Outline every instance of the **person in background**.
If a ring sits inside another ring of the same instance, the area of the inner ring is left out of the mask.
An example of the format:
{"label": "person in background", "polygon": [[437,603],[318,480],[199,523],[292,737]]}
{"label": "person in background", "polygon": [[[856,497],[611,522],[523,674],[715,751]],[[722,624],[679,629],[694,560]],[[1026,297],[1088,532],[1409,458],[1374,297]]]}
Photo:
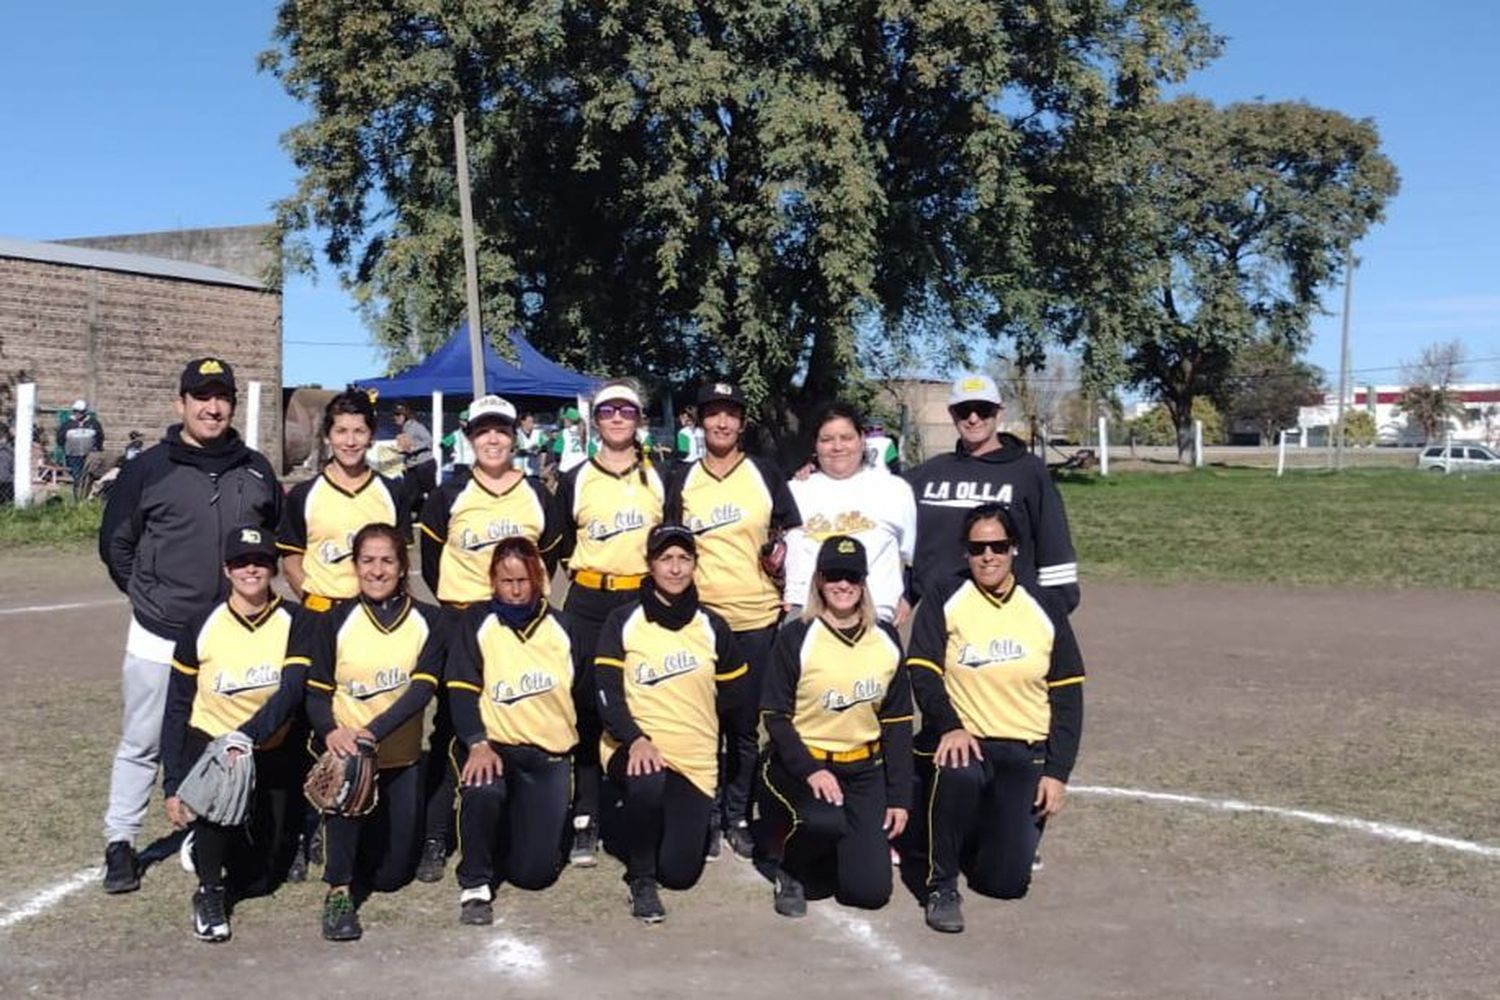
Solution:
{"label": "person in background", "polygon": [[586,461],[589,456],[589,445],[586,428],[576,408],[568,407],[562,413],[562,428],[552,442],[552,450],[556,458],[558,476],[563,476]]}
{"label": "person in background", "polygon": [[434,455],[432,434],[429,429],[414,417],[407,403],[398,403],[393,410],[393,419],[398,430],[397,447],[402,455],[406,493],[410,502],[410,511],[419,511],[429,492],[435,487],[437,463]]}
{"label": "person in background", "polygon": [[0,422],[0,506],[7,505],[14,501],[14,450],[13,434],[8,425]]}
{"label": "person in background", "polygon": [[1034,584],[1060,594],[1069,613],[1079,603],[1077,560],[1063,503],[1044,463],[1013,435],[996,431],[1003,405],[995,380],[984,374],[965,374],[956,379],[949,394],[949,412],[960,438],[954,450],[929,459],[905,475],[916,497],[918,537],[914,563],[914,590],[917,597],[947,588],[962,580],[967,566],[961,530],[967,512],[987,502],[1007,505],[1016,525],[1019,550],[1014,567],[1017,579],[1028,587]]}
{"label": "person in background", "polygon": [[223,543],[231,526],[251,526],[274,532],[282,514],[283,494],[273,469],[263,455],[247,447],[231,425],[237,397],[233,368],[224,360],[207,356],[188,362],[180,378],[174,406],[182,422],[168,428],[162,441],[125,466],[109,496],[100,528],[99,553],[114,583],[129,597],[132,613],[122,668],[123,730],[115,758],[104,825],[106,845],[103,887],[110,894],[139,889],[141,868],[134,847],[155,785],[166,696],[175,644],[190,616],[227,594],[228,582],[223,573]]}
{"label": "person in background", "polygon": [[129,432],[127,444],[123,453],[122,460],[127,463],[138,457],[145,450],[145,444],[141,432],[133,430]]}
{"label": "person in background", "polygon": [[457,414],[457,427],[443,438],[443,446],[451,451],[450,477],[456,478],[466,474],[474,462],[474,452],[467,434],[467,423],[470,411],[466,408]]}
{"label": "person in background", "polygon": [[697,426],[697,415],[693,407],[687,407],[678,415],[679,427],[676,437],[676,458],[683,463],[691,463],[701,458],[705,447],[703,430]]}
{"label": "person in background", "polygon": [[87,468],[90,456],[102,451],[104,442],[104,431],[96,416],[89,412],[86,400],[78,399],[73,403],[69,416],[57,427],[56,442],[62,452],[67,470],[71,480],[75,500],[82,500],[86,495]]}
{"label": "person in background", "polygon": [[545,434],[536,424],[534,417],[531,413],[523,413],[516,424],[515,468],[530,476],[541,476],[541,461],[545,443]]}
{"label": "person in background", "polygon": [[868,467],[884,471],[900,472],[899,454],[895,442],[886,434],[882,424],[877,421],[866,426],[864,442],[865,463]]}

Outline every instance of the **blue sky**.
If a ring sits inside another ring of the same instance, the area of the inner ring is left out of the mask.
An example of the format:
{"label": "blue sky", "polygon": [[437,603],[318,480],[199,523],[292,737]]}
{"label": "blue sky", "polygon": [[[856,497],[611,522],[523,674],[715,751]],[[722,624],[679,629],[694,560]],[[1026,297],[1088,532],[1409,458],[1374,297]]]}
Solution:
{"label": "blue sky", "polygon": [[[276,4],[267,0],[228,2],[65,0],[28,7],[24,32],[12,21],[0,37],[0,121],[6,141],[0,164],[0,236],[35,239],[245,224],[270,220],[270,204],[290,190],[296,178],[278,136],[305,115],[271,77],[255,72],[255,55],[267,46]],[[1386,222],[1356,247],[1362,263],[1354,284],[1352,357],[1357,381],[1395,381],[1398,365],[1432,342],[1457,338],[1469,349],[1471,380],[1500,381],[1500,204],[1495,191],[1500,157],[1500,69],[1491,48],[1500,26],[1500,5],[1446,0],[1417,5],[1387,0],[1213,0],[1200,4],[1211,25],[1229,38],[1222,59],[1190,80],[1187,89],[1218,101],[1302,99],[1374,121],[1403,178]],[[286,381],[336,384],[383,370],[347,297],[330,274],[317,282],[289,279],[285,299]],[[1330,314],[1317,320],[1309,360],[1336,374],[1342,290],[1334,287],[1324,297]]]}

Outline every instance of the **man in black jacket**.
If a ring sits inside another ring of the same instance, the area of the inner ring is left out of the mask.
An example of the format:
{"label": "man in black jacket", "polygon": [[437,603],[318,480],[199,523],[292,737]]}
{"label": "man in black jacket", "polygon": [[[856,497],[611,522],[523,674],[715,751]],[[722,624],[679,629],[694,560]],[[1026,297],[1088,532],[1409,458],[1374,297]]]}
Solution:
{"label": "man in black jacket", "polygon": [[100,531],[99,551],[113,581],[128,596],[133,611],[122,670],[123,715],[122,736],[115,758],[104,828],[106,843],[105,892],[127,892],[139,887],[139,864],[134,848],[156,779],[163,713],[174,645],[183,626],[196,610],[223,597],[228,585],[222,570],[222,542],[233,526],[255,525],[274,531],[280,519],[282,491],[271,465],[259,452],[249,449],[231,425],[237,397],[232,366],[218,358],[201,358],[187,363],[174,406],[182,422],[168,428],[162,441],[125,465],[109,497]]}
{"label": "man in black jacket", "polygon": [[914,562],[916,595],[936,593],[957,582],[968,569],[961,534],[966,512],[984,503],[1000,503],[1008,507],[1017,527],[1019,550],[1012,565],[1017,579],[1025,585],[1039,585],[1059,595],[1070,613],[1079,603],[1077,562],[1063,503],[1043,461],[1031,454],[1022,441],[1009,433],[997,433],[998,418],[1004,407],[994,379],[982,374],[964,374],[953,383],[948,408],[959,436],[955,450],[931,458],[907,474],[917,502],[917,538]]}

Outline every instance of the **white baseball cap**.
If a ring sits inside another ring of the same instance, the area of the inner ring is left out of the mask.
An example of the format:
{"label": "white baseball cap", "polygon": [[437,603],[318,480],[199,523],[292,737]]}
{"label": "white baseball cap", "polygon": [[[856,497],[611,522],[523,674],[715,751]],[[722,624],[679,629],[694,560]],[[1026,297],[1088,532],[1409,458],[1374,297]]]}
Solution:
{"label": "white baseball cap", "polygon": [[86,400],[80,398],[74,401],[72,405],[72,411],[85,411],[88,409]]}
{"label": "white baseball cap", "polygon": [[482,423],[500,423],[512,426],[516,420],[517,411],[512,403],[498,395],[485,395],[474,400],[469,407],[465,431],[472,435]]}
{"label": "white baseball cap", "polygon": [[1000,393],[994,379],[987,375],[979,373],[964,373],[953,382],[948,402],[949,408],[966,402],[984,402],[999,406],[1003,405]]}
{"label": "white baseball cap", "polygon": [[633,404],[639,409],[645,409],[638,393],[628,385],[615,384],[602,387],[594,396],[592,404],[596,409],[603,402],[621,402]]}

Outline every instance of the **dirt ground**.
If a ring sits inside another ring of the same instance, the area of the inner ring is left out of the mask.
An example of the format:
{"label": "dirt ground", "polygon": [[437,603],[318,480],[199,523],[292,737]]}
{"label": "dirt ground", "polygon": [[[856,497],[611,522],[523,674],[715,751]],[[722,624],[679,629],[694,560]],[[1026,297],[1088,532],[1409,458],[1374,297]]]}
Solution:
{"label": "dirt ground", "polygon": [[[966,934],[948,938],[927,931],[914,897],[900,889],[887,909],[870,914],[817,902],[802,922],[774,916],[768,888],[746,864],[726,858],[711,866],[695,891],[667,894],[668,923],[648,930],[629,920],[617,864],[570,872],[542,894],[502,889],[494,929],[459,928],[454,885],[417,885],[366,905],[366,939],[352,946],[328,946],[316,937],[319,888],[312,882],[239,907],[232,943],[212,948],[190,940],[187,911],[191,880],[168,858],[132,896],[107,898],[92,883],[28,918],[8,920],[40,892],[99,862],[98,826],[117,723],[117,668],[127,612],[109,587],[88,555],[0,557],[0,676],[8,690],[0,717],[0,925],[0,996],[395,996],[496,987],[511,995],[677,996],[1190,997],[1496,996],[1500,967],[1500,860],[1277,818],[1074,793],[1042,845],[1046,864],[1025,901],[1005,903],[965,894]],[[1449,837],[1500,844],[1500,761],[1493,749],[1500,696],[1500,621],[1493,595],[1088,584],[1076,621],[1090,675],[1083,751],[1073,785],[1141,788],[1311,810],[1418,828]],[[7,609],[76,601],[91,607],[6,614]],[[151,833],[165,831],[154,804]]]}

